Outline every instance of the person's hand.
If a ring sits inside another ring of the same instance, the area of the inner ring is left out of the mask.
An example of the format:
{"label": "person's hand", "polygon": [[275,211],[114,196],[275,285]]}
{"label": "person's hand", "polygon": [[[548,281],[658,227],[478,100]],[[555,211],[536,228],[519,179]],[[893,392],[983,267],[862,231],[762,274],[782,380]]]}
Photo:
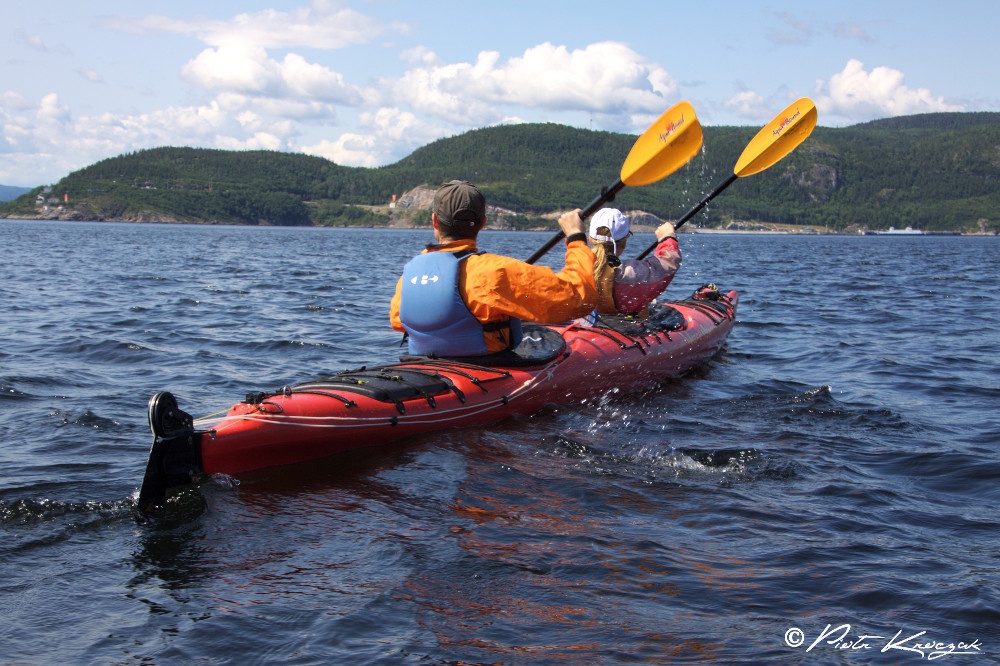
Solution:
{"label": "person's hand", "polygon": [[665,222],[655,230],[655,234],[657,242],[661,242],[665,239],[671,237],[676,238],[676,233],[674,225],[669,222]]}
{"label": "person's hand", "polygon": [[559,224],[565,236],[568,237],[576,233],[586,233],[584,222],[580,215],[581,209],[575,209],[575,210],[565,213],[559,218]]}

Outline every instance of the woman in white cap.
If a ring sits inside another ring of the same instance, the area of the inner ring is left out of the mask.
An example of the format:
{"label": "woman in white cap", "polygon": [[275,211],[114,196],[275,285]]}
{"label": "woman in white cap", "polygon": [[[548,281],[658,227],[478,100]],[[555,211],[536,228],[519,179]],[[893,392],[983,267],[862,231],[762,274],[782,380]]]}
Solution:
{"label": "woman in white cap", "polygon": [[657,247],[652,255],[642,260],[623,260],[619,258],[631,234],[630,219],[617,209],[605,208],[596,212],[590,220],[589,237],[595,255],[594,274],[599,296],[597,312],[601,314],[620,314],[646,316],[648,306],[669,284],[681,263],[681,254],[674,227],[671,223],[665,222],[656,229]]}

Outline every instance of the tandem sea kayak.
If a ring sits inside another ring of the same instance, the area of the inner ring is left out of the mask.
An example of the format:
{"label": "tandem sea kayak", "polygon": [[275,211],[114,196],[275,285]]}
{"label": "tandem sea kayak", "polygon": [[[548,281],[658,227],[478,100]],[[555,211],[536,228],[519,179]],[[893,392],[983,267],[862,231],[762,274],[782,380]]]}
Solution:
{"label": "tandem sea kayak", "polygon": [[251,392],[221,417],[193,419],[169,392],[159,392],[150,399],[148,413],[153,440],[139,496],[139,510],[146,515],[165,499],[170,489],[192,483],[202,475],[220,473],[230,475],[321,458],[349,450],[380,445],[443,428],[478,426],[495,423],[510,415],[534,413],[544,408],[597,397],[609,390],[634,391],[680,375],[716,354],[726,341],[734,323],[738,299],[736,291],[723,294],[709,284],[685,300],[653,304],[649,319],[607,316],[560,325],[525,325],[523,342],[516,350],[487,357],[446,358],[406,356],[391,365],[354,369],[269,392]]}

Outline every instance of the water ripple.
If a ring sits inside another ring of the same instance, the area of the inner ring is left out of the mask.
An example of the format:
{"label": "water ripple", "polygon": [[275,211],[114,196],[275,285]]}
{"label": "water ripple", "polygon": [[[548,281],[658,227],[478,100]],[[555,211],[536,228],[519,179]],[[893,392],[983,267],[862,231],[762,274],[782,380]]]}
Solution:
{"label": "water ripple", "polygon": [[[681,297],[707,280],[742,292],[738,323],[722,355],[683,377],[630,396],[610,388],[594,400],[480,428],[437,432],[396,445],[254,474],[210,478],[172,497],[153,519],[136,521],[136,495],[150,445],[145,403],[155,390],[171,389],[196,416],[224,409],[245,394],[397,357],[401,337],[386,326],[387,305],[400,268],[431,236],[427,231],[249,228],[0,221],[7,260],[0,265],[0,539],[4,658],[12,663],[220,663],[248,653],[265,662],[407,664],[506,663],[901,663],[901,654],[792,649],[783,640],[793,626],[813,638],[828,624],[848,623],[858,635],[924,631],[943,641],[980,640],[989,655],[1000,645],[1000,525],[997,516],[1000,427],[995,323],[1000,315],[1000,258],[995,239],[683,235],[684,264],[667,295]],[[484,232],[483,249],[527,257],[549,234]],[[558,270],[563,259],[553,251],[542,261]]]}

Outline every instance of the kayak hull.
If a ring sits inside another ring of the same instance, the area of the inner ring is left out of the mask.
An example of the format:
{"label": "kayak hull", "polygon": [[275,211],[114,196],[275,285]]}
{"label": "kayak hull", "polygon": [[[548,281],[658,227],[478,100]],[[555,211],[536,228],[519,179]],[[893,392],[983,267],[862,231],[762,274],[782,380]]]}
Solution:
{"label": "kayak hull", "polygon": [[[526,338],[536,331],[540,337],[557,338],[560,348],[543,362],[526,365],[484,365],[465,359],[408,358],[392,365],[354,370],[269,393],[250,394],[220,418],[193,420],[178,408],[171,394],[157,394],[150,403],[150,423],[155,437],[150,459],[140,495],[140,509],[146,511],[162,499],[161,486],[170,487],[203,473],[239,474],[253,470],[304,462],[359,448],[376,446],[447,428],[481,426],[497,422],[511,415],[529,415],[551,405],[564,405],[600,396],[610,390],[629,392],[681,375],[715,355],[725,343],[734,324],[738,299],[737,293],[697,292],[695,299],[666,303],[673,319],[663,326],[615,318],[615,325],[578,323],[527,329]],[[154,401],[164,402],[157,413]]]}

